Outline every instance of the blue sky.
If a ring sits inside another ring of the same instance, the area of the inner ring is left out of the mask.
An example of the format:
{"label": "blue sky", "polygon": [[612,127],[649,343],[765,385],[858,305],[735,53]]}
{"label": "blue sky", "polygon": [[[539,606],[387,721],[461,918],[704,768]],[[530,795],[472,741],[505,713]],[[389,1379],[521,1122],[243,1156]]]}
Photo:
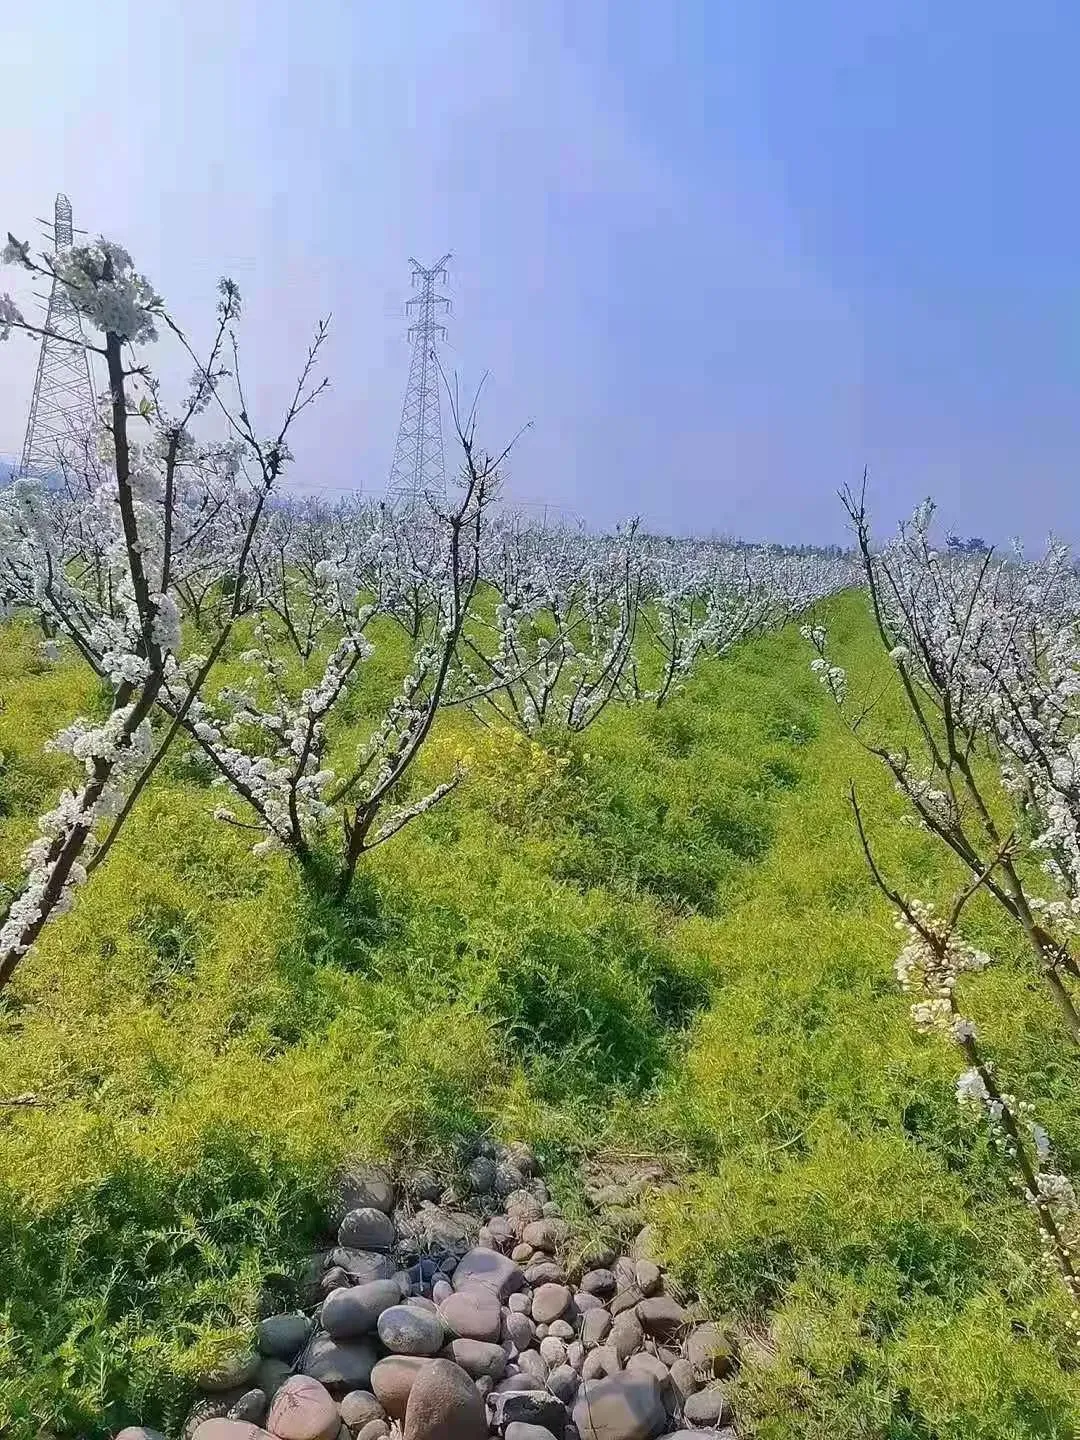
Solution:
{"label": "blue sky", "polygon": [[[446,360],[469,385],[490,371],[481,420],[492,446],[532,419],[512,459],[511,493],[564,506],[597,524],[638,512],[660,527],[797,541],[843,538],[836,488],[869,466],[882,527],[933,492],[948,523],[1001,540],[1017,532],[1036,545],[1050,529],[1080,539],[1080,201],[1076,181],[1080,12],[1066,4],[780,3],[558,3],[554,0],[400,0],[389,6],[346,0],[185,0],[185,4],[101,2],[87,7],[17,7],[0,22],[0,70],[8,134],[0,222],[23,237],[64,188],[84,225],[125,242],[193,335],[207,333],[217,275],[231,272],[244,293],[247,380],[269,425],[315,315],[335,312],[328,367],[335,387],[297,438],[296,485],[312,491],[384,485],[409,361],[402,312],[411,253],[427,261],[451,249],[454,314]],[[18,452],[32,377],[32,347],[14,338],[0,350],[0,454]],[[187,374],[161,345],[158,361],[167,380]],[[0,284],[25,298],[19,276],[7,271]]]}

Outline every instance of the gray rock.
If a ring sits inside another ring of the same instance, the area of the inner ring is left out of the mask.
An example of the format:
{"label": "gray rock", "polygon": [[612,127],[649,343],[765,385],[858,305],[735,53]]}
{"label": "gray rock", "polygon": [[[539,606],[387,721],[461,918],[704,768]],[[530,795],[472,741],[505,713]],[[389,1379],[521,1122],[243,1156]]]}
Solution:
{"label": "gray rock", "polygon": [[579,1290],[585,1293],[596,1295],[603,1298],[608,1298],[616,1292],[618,1286],[615,1274],[609,1268],[598,1268],[587,1271],[581,1278]]}
{"label": "gray rock", "polygon": [[562,1218],[563,1211],[561,1205],[551,1199],[543,1203],[542,1209],[544,1218]]}
{"label": "gray rock", "polygon": [[565,1313],[571,1302],[571,1292],[564,1284],[554,1283],[544,1283],[533,1292],[532,1317],[535,1323],[544,1324],[556,1319]]}
{"label": "gray rock", "polygon": [[335,1440],[341,1421],[337,1405],[323,1384],[306,1374],[298,1374],[291,1377],[280,1388],[271,1404],[266,1428],[281,1440]]}
{"label": "gray rock", "polygon": [[165,1436],[161,1432],[142,1426],[128,1426],[117,1433],[113,1440],[165,1440]]}
{"label": "gray rock", "polygon": [[656,1294],[660,1287],[661,1281],[660,1267],[650,1260],[639,1260],[635,1266],[636,1282],[638,1287],[646,1297]]}
{"label": "gray rock", "polygon": [[637,1234],[632,1247],[635,1260],[647,1260],[658,1262],[660,1258],[659,1236],[655,1226],[647,1223]]}
{"label": "gray rock", "polygon": [[708,1322],[695,1327],[687,1337],[685,1346],[687,1358],[698,1374],[719,1378],[727,1376],[733,1368],[736,1354],[734,1336],[728,1328],[719,1322]]}
{"label": "gray rock", "polygon": [[441,1180],[430,1170],[416,1170],[409,1178],[406,1183],[406,1189],[420,1201],[436,1202],[442,1192],[443,1186]]}
{"label": "gray rock", "polygon": [[519,1243],[513,1247],[510,1253],[513,1260],[520,1265],[526,1265],[535,1254],[533,1247],[524,1243]]}
{"label": "gray rock", "polygon": [[495,1342],[500,1339],[503,1318],[498,1296],[492,1291],[480,1286],[474,1286],[460,1291],[451,1291],[450,1295],[441,1302],[439,1312],[447,1332],[453,1337]]}
{"label": "gray rock", "polygon": [[528,1391],[535,1390],[539,1385],[546,1384],[546,1379],[542,1382],[530,1372],[517,1370],[516,1367],[513,1372],[508,1374],[505,1379],[495,1386],[495,1393],[500,1393],[512,1391]]}
{"label": "gray rock", "polygon": [[599,1296],[578,1290],[575,1295],[575,1305],[580,1314],[584,1314],[592,1310],[604,1308],[604,1302]]}
{"label": "gray rock", "polygon": [[372,1370],[377,1358],[373,1347],[366,1341],[338,1341],[328,1334],[320,1333],[310,1341],[297,1366],[301,1372],[320,1381],[337,1398],[352,1390],[368,1388]]}
{"label": "gray rock", "polygon": [[447,1348],[447,1355],[469,1375],[475,1379],[484,1376],[489,1376],[494,1381],[500,1381],[506,1373],[507,1357],[501,1345],[474,1339],[454,1339]]}
{"label": "gray rock", "polygon": [[390,1307],[380,1314],[377,1324],[379,1339],[392,1354],[434,1356],[441,1350],[445,1339],[444,1325],[437,1313],[407,1303]]}
{"label": "gray rock", "polygon": [[507,1311],[502,1318],[502,1333],[504,1338],[510,1340],[518,1351],[527,1350],[532,1345],[535,1338],[535,1328],[530,1318],[512,1311]]}
{"label": "gray rock", "polygon": [[505,1253],[509,1253],[514,1246],[514,1232],[510,1222],[503,1216],[493,1216],[488,1222],[487,1227],[495,1247]]}
{"label": "gray rock", "polygon": [[581,1382],[581,1378],[576,1370],[566,1362],[552,1369],[548,1376],[547,1387],[550,1391],[566,1404],[570,1404],[573,1400]]}
{"label": "gray rock", "polygon": [[501,1161],[496,1166],[493,1179],[494,1190],[497,1195],[504,1198],[523,1187],[526,1178],[522,1171],[514,1165],[506,1161]]}
{"label": "gray rock", "polygon": [[580,1334],[582,1342],[587,1349],[593,1349],[604,1343],[612,1327],[612,1317],[605,1309],[594,1309],[586,1312],[583,1317]]}
{"label": "gray rock", "polygon": [[476,1388],[482,1399],[486,1400],[487,1396],[492,1392],[496,1383],[492,1377],[484,1375],[476,1378],[474,1381]]}
{"label": "gray rock", "polygon": [[592,1245],[582,1255],[580,1261],[580,1268],[583,1272],[593,1269],[610,1269],[614,1265],[617,1258],[617,1252],[609,1246],[601,1245]]}
{"label": "gray rock", "polygon": [[438,1314],[438,1307],[433,1300],[422,1295],[410,1295],[403,1300],[405,1305],[429,1314]]}
{"label": "gray rock", "polygon": [[396,1238],[394,1224],[387,1214],[375,1207],[361,1207],[348,1211],[338,1229],[338,1240],[341,1247],[362,1251],[386,1252],[392,1249]]}
{"label": "gray rock", "polygon": [[516,1141],[507,1146],[505,1158],[508,1163],[514,1166],[526,1177],[534,1177],[538,1171],[538,1163],[535,1153],[526,1142]]}
{"label": "gray rock", "polygon": [[292,1374],[292,1367],[290,1363],[274,1357],[269,1357],[262,1360],[254,1378],[256,1385],[271,1401],[285,1380]]}
{"label": "gray rock", "polygon": [[467,1167],[465,1172],[467,1181],[472,1190],[481,1195],[490,1194],[494,1188],[496,1172],[496,1166],[493,1160],[484,1156],[477,1156]]}
{"label": "gray rock", "polygon": [[384,1440],[390,1433],[390,1427],[388,1421],[384,1419],[375,1418],[366,1422],[354,1432],[355,1440]]}
{"label": "gray rock", "polygon": [[508,1218],[523,1230],[525,1226],[543,1218],[542,1203],[526,1189],[522,1188],[511,1193],[505,1200],[505,1207]]}
{"label": "gray rock", "polygon": [[565,1284],[567,1277],[564,1268],[556,1262],[544,1256],[543,1252],[536,1252],[536,1258],[526,1267],[525,1276],[527,1283],[534,1286],[546,1283],[554,1283]]}
{"label": "gray rock", "polygon": [[663,1440],[737,1440],[736,1430],[726,1426],[720,1430],[684,1429],[674,1432]]}
{"label": "gray rock", "polygon": [[615,1275],[618,1288],[622,1290],[636,1287],[637,1282],[636,1275],[636,1262],[625,1256],[619,1256],[611,1267]]}
{"label": "gray rock", "polygon": [[699,1388],[699,1382],[696,1376],[693,1366],[689,1360],[684,1358],[678,1358],[669,1366],[669,1372],[677,1401],[680,1407],[685,1404],[686,1399]]}
{"label": "gray rock", "polygon": [[521,1268],[507,1257],[496,1251],[479,1248],[469,1251],[462,1257],[455,1271],[453,1281],[455,1290],[460,1291],[473,1286],[483,1286],[493,1291],[500,1300],[505,1300],[524,1286],[525,1278]]}
{"label": "gray rock", "polygon": [[606,1343],[615,1350],[624,1365],[630,1356],[640,1349],[644,1339],[642,1326],[633,1312],[625,1312],[615,1319]]}
{"label": "gray rock", "polygon": [[689,1318],[686,1311],[670,1297],[661,1295],[642,1300],[636,1307],[636,1314],[646,1335],[659,1341],[666,1341],[678,1337],[688,1324]]}
{"label": "gray rock", "polygon": [[556,1440],[551,1431],[542,1426],[521,1422],[513,1422],[507,1426],[505,1433],[505,1440]]}
{"label": "gray rock", "polygon": [[332,1208],[332,1220],[338,1224],[349,1211],[359,1208],[371,1207],[390,1215],[393,1209],[395,1197],[393,1184],[387,1171],[377,1166],[359,1165],[350,1167],[337,1179],[335,1204]]}
{"label": "gray rock", "polygon": [[227,1419],[238,1420],[259,1426],[263,1425],[269,1409],[269,1400],[265,1392],[260,1388],[256,1387],[244,1393],[229,1410]]}
{"label": "gray rock", "polygon": [[464,1254],[475,1242],[479,1229],[477,1218],[466,1212],[448,1209],[440,1205],[424,1204],[416,1217],[416,1221],[421,1241],[425,1249],[436,1253],[449,1252],[455,1255]]}
{"label": "gray rock", "polygon": [[574,1325],[564,1318],[552,1321],[548,1326],[548,1334],[568,1342],[574,1340],[576,1332]]}
{"label": "gray rock", "polygon": [[446,1299],[454,1293],[452,1285],[448,1279],[440,1278],[433,1283],[432,1290],[432,1299],[437,1306],[442,1304]]}
{"label": "gray rock", "polygon": [[418,1374],[432,1361],[427,1357],[394,1355],[379,1360],[371,1372],[371,1389],[389,1416],[401,1422],[405,1416],[409,1394]]}
{"label": "gray rock", "polygon": [[545,1384],[550,1367],[538,1350],[528,1349],[519,1354],[517,1363],[521,1371],[529,1373],[541,1384]]}
{"label": "gray rock", "polygon": [[509,1433],[509,1427],[514,1424],[523,1424],[543,1427],[557,1437],[562,1437],[566,1424],[566,1408],[557,1397],[542,1389],[519,1389],[509,1390],[499,1389],[490,1397],[489,1404],[494,1428]]}
{"label": "gray rock", "polygon": [[339,1405],[341,1420],[352,1429],[357,1430],[373,1420],[386,1420],[386,1411],[375,1395],[367,1390],[354,1390],[345,1395]]}
{"label": "gray rock", "polygon": [[459,1366],[447,1360],[440,1359],[430,1362],[420,1373],[411,1387],[406,1410],[403,1440],[488,1440],[484,1403],[471,1379]]}
{"label": "gray rock", "polygon": [[732,1409],[727,1397],[717,1386],[711,1386],[689,1396],[683,1407],[684,1420],[690,1425],[700,1428],[710,1427],[714,1428],[729,1421],[732,1417]]}
{"label": "gray rock", "polygon": [[319,1292],[319,1298],[323,1298],[337,1288],[350,1285],[353,1281],[348,1272],[341,1265],[334,1265],[325,1271],[322,1277],[318,1288]]}
{"label": "gray rock", "polygon": [[622,1370],[622,1363],[617,1351],[611,1346],[603,1345],[587,1353],[584,1360],[581,1373],[584,1379],[596,1379],[617,1374]]}
{"label": "gray rock", "polygon": [[619,1290],[611,1301],[609,1307],[613,1316],[634,1308],[645,1299],[635,1284],[627,1288]]}
{"label": "gray rock", "polygon": [[550,1335],[541,1340],[538,1347],[540,1354],[550,1367],[557,1368],[567,1364],[567,1348],[565,1342],[560,1339]]}
{"label": "gray rock", "polygon": [[291,1362],[307,1342],[311,1328],[311,1321],[304,1314],[278,1314],[262,1320],[257,1327],[257,1348],[264,1357],[277,1358]]}
{"label": "gray rock", "polygon": [[667,1417],[656,1382],[650,1375],[639,1372],[629,1371],[599,1379],[583,1382],[572,1412],[572,1418],[582,1440],[651,1440],[665,1429]]}
{"label": "gray rock", "polygon": [[376,1329],[379,1317],[386,1310],[401,1303],[401,1291],[394,1280],[379,1280],[352,1287],[342,1287],[332,1292],[323,1303],[320,1312],[320,1321],[334,1339],[346,1340],[371,1333]]}
{"label": "gray rock", "polygon": [[380,1252],[346,1247],[339,1247],[331,1252],[331,1264],[342,1268],[355,1284],[363,1284],[378,1280],[389,1280],[394,1274],[397,1267],[388,1255]]}
{"label": "gray rock", "polygon": [[506,1302],[509,1309],[516,1313],[527,1315],[531,1314],[532,1298],[530,1293],[515,1293],[510,1295]]}
{"label": "gray rock", "polygon": [[579,1373],[581,1372],[585,1356],[585,1346],[579,1341],[574,1341],[567,1346],[567,1362]]}

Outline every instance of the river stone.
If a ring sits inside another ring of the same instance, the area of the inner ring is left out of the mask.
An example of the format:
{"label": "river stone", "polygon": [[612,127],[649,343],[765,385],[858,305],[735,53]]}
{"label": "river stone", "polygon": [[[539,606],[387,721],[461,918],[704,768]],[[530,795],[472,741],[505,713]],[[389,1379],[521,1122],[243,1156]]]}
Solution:
{"label": "river stone", "polygon": [[587,1349],[592,1349],[604,1343],[612,1327],[612,1317],[605,1309],[596,1309],[587,1311],[583,1317],[581,1329],[581,1340]]}
{"label": "river stone", "polygon": [[419,1201],[436,1202],[444,1189],[442,1183],[432,1171],[420,1169],[412,1173],[406,1182],[406,1189]]}
{"label": "river stone", "polygon": [[656,1296],[651,1298],[644,1299],[636,1306],[636,1313],[645,1334],[661,1342],[676,1338],[687,1325],[689,1318],[685,1310],[668,1296]]}
{"label": "river stone", "polygon": [[587,1353],[584,1360],[581,1373],[584,1379],[597,1379],[617,1374],[622,1370],[622,1364],[619,1356],[612,1346],[603,1345]]}
{"label": "river stone", "polygon": [[520,1351],[527,1349],[532,1345],[535,1338],[535,1328],[530,1318],[512,1311],[507,1311],[502,1318],[502,1333],[504,1338],[512,1342],[516,1349]]}
{"label": "river stone", "polygon": [[444,1278],[440,1278],[433,1283],[432,1290],[432,1298],[436,1306],[441,1306],[444,1301],[454,1293],[452,1285],[448,1279]]}
{"label": "river stone", "polygon": [[341,1247],[363,1251],[386,1252],[393,1248],[396,1236],[393,1222],[387,1214],[375,1207],[361,1207],[348,1211],[338,1229],[338,1240]]}
{"label": "river stone", "polygon": [[642,1327],[633,1312],[627,1312],[618,1316],[614,1321],[606,1343],[615,1350],[624,1364],[629,1357],[641,1348],[644,1339]]}
{"label": "river stone", "polygon": [[645,1299],[635,1284],[627,1288],[619,1290],[609,1304],[609,1309],[613,1316],[635,1308],[640,1303]]}
{"label": "river stone", "polygon": [[532,1317],[536,1324],[545,1324],[562,1316],[570,1305],[572,1294],[564,1284],[547,1283],[541,1285],[533,1292]]}
{"label": "river stone", "polygon": [[496,1165],[494,1177],[494,1186],[495,1192],[499,1197],[504,1199],[517,1190],[523,1188],[526,1177],[518,1167],[508,1161],[501,1161]]}
{"label": "river stone", "polygon": [[437,1313],[418,1308],[412,1302],[388,1308],[380,1314],[377,1325],[379,1338],[385,1347],[394,1354],[435,1356],[443,1346],[445,1335],[443,1324]]}
{"label": "river stone", "polygon": [[292,1364],[275,1357],[269,1357],[262,1360],[255,1376],[255,1383],[271,1401],[280,1387],[292,1373]]}
{"label": "river stone", "polygon": [[494,1189],[496,1170],[495,1162],[486,1156],[478,1156],[467,1167],[465,1172],[466,1178],[471,1188],[479,1195],[486,1195]]}
{"label": "river stone", "polygon": [[582,1276],[579,1287],[580,1291],[606,1298],[614,1294],[617,1288],[617,1280],[615,1275],[609,1268],[597,1268],[587,1272]]}
{"label": "river stone", "polygon": [[272,1440],[267,1431],[249,1422],[228,1420],[224,1417],[208,1419],[197,1426],[193,1433],[192,1440]]}
{"label": "river stone", "polygon": [[229,1410],[226,1418],[261,1425],[266,1420],[269,1404],[268,1395],[260,1388],[256,1387],[245,1392]]}
{"label": "river stone", "polygon": [[567,1362],[580,1374],[583,1365],[586,1352],[583,1344],[579,1341],[574,1341],[567,1346]]}
{"label": "river stone", "polygon": [[365,1390],[354,1390],[345,1395],[339,1405],[341,1420],[352,1429],[358,1429],[373,1420],[384,1420],[387,1412],[374,1394]]}
{"label": "river stone", "polygon": [[542,1250],[554,1256],[559,1246],[567,1239],[568,1227],[564,1221],[552,1218],[540,1218],[524,1225],[521,1237],[523,1243],[530,1244],[537,1250]]}
{"label": "river stone", "polygon": [[529,1373],[541,1384],[545,1384],[550,1367],[536,1349],[527,1349],[519,1354],[517,1362],[521,1370]]}
{"label": "river stone", "polygon": [[525,1278],[528,1284],[535,1286],[546,1283],[565,1283],[567,1278],[564,1268],[553,1260],[543,1256],[540,1251],[541,1258],[530,1263],[525,1270]]}
{"label": "river stone", "polygon": [[604,1302],[599,1296],[578,1290],[575,1294],[574,1300],[575,1306],[579,1313],[583,1315],[590,1311],[604,1308]]}
{"label": "river stone", "polygon": [[699,1429],[683,1429],[666,1436],[663,1440],[737,1440],[737,1434],[733,1428],[726,1426],[719,1430],[711,1429],[707,1430]]}
{"label": "river stone", "polygon": [[424,1248],[439,1253],[447,1252],[457,1255],[463,1254],[474,1244],[479,1228],[476,1218],[467,1212],[451,1211],[441,1206],[424,1204],[415,1219]]}
{"label": "river stone", "polygon": [[409,1394],[402,1440],[487,1440],[487,1428],[484,1403],[471,1379],[459,1366],[448,1360],[440,1359],[429,1362],[417,1377]]}
{"label": "river stone", "polygon": [[452,1292],[440,1303],[439,1312],[448,1333],[455,1337],[494,1342],[499,1341],[502,1325],[502,1308],[495,1293],[478,1285],[462,1291]]}
{"label": "river stone", "polygon": [[717,1386],[711,1386],[688,1396],[682,1411],[687,1424],[702,1428],[714,1428],[732,1419],[732,1410],[727,1397]]}
{"label": "river stone", "polygon": [[681,1400],[672,1381],[668,1368],[658,1357],[648,1352],[639,1352],[629,1357],[625,1368],[629,1371],[639,1371],[652,1375],[660,1389],[661,1398],[670,1415],[680,1407]]}
{"label": "river stone", "polygon": [[390,1425],[386,1419],[375,1418],[366,1422],[354,1432],[355,1440],[382,1440],[390,1434]]}
{"label": "river stone", "polygon": [[514,1246],[510,1253],[513,1260],[520,1265],[524,1265],[528,1263],[536,1253],[532,1246],[523,1243],[519,1243]]}
{"label": "river stone", "polygon": [[494,1386],[495,1393],[515,1391],[532,1391],[545,1382],[540,1381],[528,1371],[516,1370]]}
{"label": "river stone", "polygon": [[489,1375],[495,1382],[501,1380],[506,1373],[507,1357],[501,1345],[476,1339],[454,1339],[447,1348],[446,1358],[451,1359],[474,1379]]}
{"label": "river stone", "polygon": [[456,1292],[476,1286],[482,1286],[494,1292],[500,1300],[505,1300],[514,1293],[520,1291],[525,1284],[525,1277],[520,1267],[500,1252],[481,1248],[476,1248],[467,1252],[461,1259],[454,1273],[453,1282]]}
{"label": "river stone", "polygon": [[540,1341],[538,1349],[543,1359],[552,1367],[558,1367],[567,1364],[567,1349],[565,1343],[559,1338],[549,1335]]}
{"label": "river stone", "polygon": [[356,1284],[364,1284],[379,1280],[388,1280],[393,1276],[397,1268],[393,1260],[386,1253],[340,1246],[331,1251],[331,1265],[340,1266]]}
{"label": "river stone", "polygon": [[337,1406],[324,1386],[317,1380],[303,1374],[296,1374],[285,1382],[278,1391],[270,1407],[266,1428],[282,1440],[335,1440],[341,1421]]}
{"label": "river stone", "polygon": [[257,1346],[262,1356],[292,1361],[307,1342],[311,1328],[311,1321],[304,1314],[278,1314],[262,1320],[257,1327]]}
{"label": "river stone", "polygon": [[357,1389],[367,1389],[377,1355],[368,1341],[338,1341],[328,1334],[320,1333],[310,1341],[297,1367],[302,1373],[320,1381],[336,1397]]}
{"label": "river stone", "polygon": [[542,1220],[543,1216],[542,1203],[526,1189],[522,1188],[511,1193],[505,1200],[505,1211],[512,1224],[524,1231],[526,1225]]}
{"label": "river stone", "polygon": [[574,1326],[565,1319],[558,1319],[548,1324],[548,1334],[567,1342],[574,1340],[576,1333]]}
{"label": "river stone", "polygon": [[681,1405],[685,1404],[686,1398],[696,1392],[700,1387],[694,1368],[690,1361],[685,1358],[676,1358],[669,1367],[669,1372],[677,1401]]}
{"label": "river stone", "polygon": [[576,1370],[568,1364],[564,1363],[552,1369],[547,1380],[547,1388],[555,1395],[566,1404],[571,1404],[578,1390],[581,1380]]}
{"label": "river stone", "polygon": [[422,1295],[410,1295],[404,1299],[404,1305],[433,1315],[438,1315],[438,1307],[434,1301]]}
{"label": "river stone", "polygon": [[566,1409],[557,1397],[542,1389],[521,1389],[509,1390],[499,1389],[491,1396],[489,1402],[494,1429],[508,1431],[512,1424],[526,1424],[530,1426],[542,1426],[559,1438],[563,1435],[566,1423]]}
{"label": "river stone", "polygon": [[512,1293],[506,1302],[509,1309],[515,1313],[528,1315],[531,1313],[532,1299],[531,1293]]}
{"label": "river stone", "polygon": [[639,1260],[635,1266],[636,1282],[638,1287],[646,1297],[652,1296],[659,1290],[661,1281],[661,1272],[659,1266],[649,1260]]}
{"label": "river stone", "polygon": [[687,1338],[685,1347],[687,1359],[698,1373],[723,1379],[730,1372],[734,1363],[734,1345],[728,1328],[717,1322],[707,1322],[694,1328]]}
{"label": "river stone", "polygon": [[399,1422],[404,1419],[409,1394],[417,1376],[431,1362],[428,1357],[395,1355],[379,1360],[371,1372],[371,1389],[389,1416]]}
{"label": "river stone", "polygon": [[323,1298],[335,1289],[352,1284],[352,1279],[347,1271],[341,1265],[334,1265],[324,1272],[319,1285],[319,1298]]}
{"label": "river stone", "polygon": [[505,1433],[505,1440],[555,1440],[552,1432],[545,1427],[524,1422],[516,1421],[507,1425]]}
{"label": "river stone", "polygon": [[582,1440],[649,1440],[661,1434],[666,1424],[666,1414],[656,1382],[652,1376],[639,1372],[628,1371],[601,1379],[583,1381],[571,1415]]}
{"label": "river stone", "polygon": [[165,1436],[160,1432],[147,1427],[139,1426],[128,1426],[117,1433],[113,1440],[165,1440]]}
{"label": "river stone", "polygon": [[352,1167],[338,1179],[336,1187],[337,1192],[333,1218],[335,1223],[339,1223],[349,1211],[361,1208],[373,1208],[388,1215],[393,1211],[395,1198],[394,1187],[389,1175],[383,1168],[372,1166]]}
{"label": "river stone", "polygon": [[341,1287],[331,1292],[321,1307],[320,1317],[323,1327],[336,1339],[347,1339],[368,1334],[375,1330],[380,1316],[386,1310],[401,1303],[401,1293],[397,1282],[390,1280],[378,1280],[351,1287]]}

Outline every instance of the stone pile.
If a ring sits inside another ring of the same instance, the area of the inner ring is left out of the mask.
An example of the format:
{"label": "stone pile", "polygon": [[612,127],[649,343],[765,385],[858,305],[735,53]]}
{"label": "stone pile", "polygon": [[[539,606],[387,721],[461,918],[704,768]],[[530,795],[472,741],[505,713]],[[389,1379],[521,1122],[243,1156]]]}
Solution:
{"label": "stone pile", "polygon": [[[518,1440],[736,1440],[724,1382],[736,1363],[731,1330],[681,1301],[649,1255],[648,1232],[641,1230],[625,1250],[576,1245],[526,1146],[479,1145],[465,1171],[469,1204],[427,1172],[414,1173],[399,1190],[385,1172],[368,1168],[346,1176],[340,1187],[335,1246],[312,1256],[302,1283],[299,1310],[264,1317],[250,1352],[201,1379],[204,1395],[185,1423],[182,1440]],[[152,1431],[132,1426],[115,1440],[163,1440]]]}

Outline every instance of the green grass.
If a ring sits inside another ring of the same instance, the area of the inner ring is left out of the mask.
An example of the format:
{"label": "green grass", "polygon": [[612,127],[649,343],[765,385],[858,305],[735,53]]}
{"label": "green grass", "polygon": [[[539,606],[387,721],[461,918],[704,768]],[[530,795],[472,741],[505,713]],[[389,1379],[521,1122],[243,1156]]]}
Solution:
{"label": "green grass", "polygon": [[[474,771],[456,795],[371,858],[344,912],[307,890],[282,857],[254,861],[242,838],[209,818],[216,794],[184,754],[172,758],[73,912],[47,931],[0,1011],[0,1098],[33,1091],[41,1105],[0,1111],[0,1434],[99,1437],[134,1419],[176,1428],[204,1355],[250,1322],[263,1276],[294,1267],[313,1241],[329,1175],[346,1155],[424,1156],[480,1125],[535,1141],[572,1206],[576,1158],[601,1146],[656,1150],[684,1171],[681,1186],[650,1209],[670,1261],[748,1329],[737,1394],[741,1431],[764,1440],[1006,1440],[1075,1435],[1080,1389],[1061,1290],[1039,1265],[1037,1237],[999,1162],[952,1097],[956,1056],[912,1031],[890,970],[898,939],[856,847],[845,788],[855,778],[890,872],[928,897],[947,894],[954,880],[927,839],[903,824],[888,781],[852,741],[809,671],[807,649],[793,628],[701,668],[686,692],[661,709],[613,710],[579,740],[528,742],[453,714],[439,729],[425,767],[439,776],[467,749]],[[1035,1100],[1067,1167],[1080,1174],[1080,1075],[1014,937],[985,906],[971,924],[1001,962],[980,979],[972,1008],[1015,1089]],[[73,671],[39,672],[30,636],[10,625],[0,635],[0,879],[16,875],[18,852],[66,769],[39,744],[63,718],[95,701]],[[880,670],[862,601],[848,596],[831,606],[831,632],[854,674]]]}

